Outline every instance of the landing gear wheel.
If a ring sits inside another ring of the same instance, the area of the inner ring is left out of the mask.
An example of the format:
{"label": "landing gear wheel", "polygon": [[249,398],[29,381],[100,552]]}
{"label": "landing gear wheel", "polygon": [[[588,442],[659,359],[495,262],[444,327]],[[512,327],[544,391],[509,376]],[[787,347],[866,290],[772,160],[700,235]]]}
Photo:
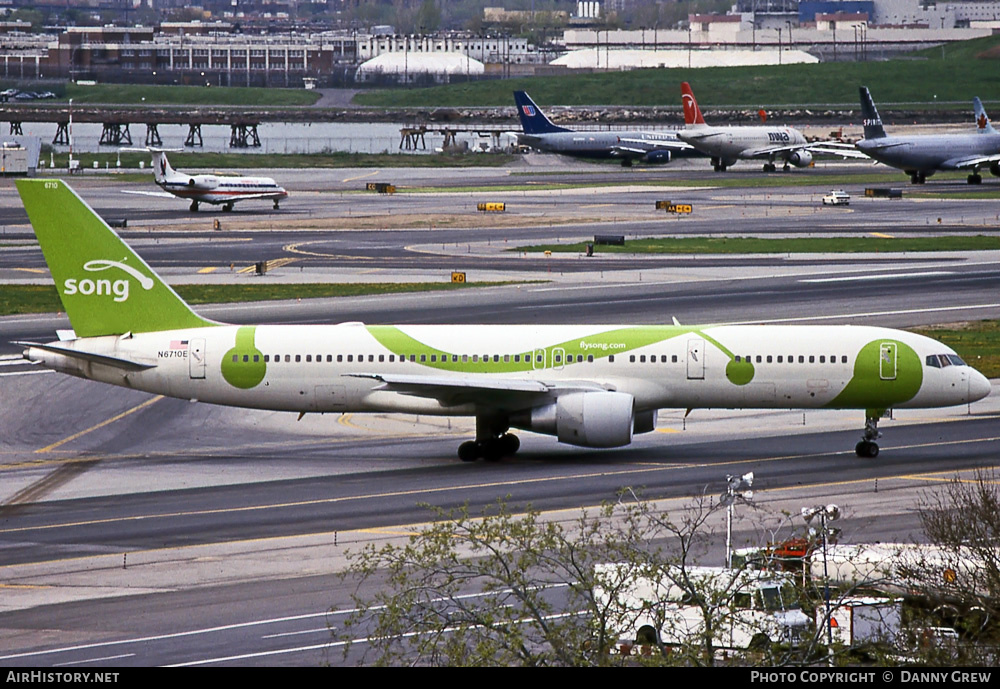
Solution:
{"label": "landing gear wheel", "polygon": [[867,458],[874,458],[878,456],[879,452],[879,447],[877,443],[870,441],[866,441],[862,440],[857,444],[855,450],[857,456]]}
{"label": "landing gear wheel", "polygon": [[785,172],[789,172],[790,171],[790,167],[789,163],[786,162],[783,167],[783,171]]}
{"label": "landing gear wheel", "polygon": [[627,158],[623,159],[621,163],[621,167],[625,168],[629,168],[633,166],[632,160]]}
{"label": "landing gear wheel", "polygon": [[226,212],[231,212],[233,209],[233,205],[232,203],[228,203],[223,205],[223,211]]}
{"label": "landing gear wheel", "polygon": [[858,457],[874,458],[878,456],[879,452],[878,444],[875,441],[882,435],[878,430],[878,422],[885,410],[870,409],[866,411],[866,420],[862,440],[857,444],[855,450]]}
{"label": "landing gear wheel", "polygon": [[458,455],[461,461],[466,462],[474,462],[479,458],[480,452],[479,445],[474,441],[466,441],[459,446]]}
{"label": "landing gear wheel", "polygon": [[199,209],[199,202],[197,201],[192,201],[189,207],[189,211],[192,212],[197,212]]}
{"label": "landing gear wheel", "polygon": [[973,173],[968,176],[967,180],[969,184],[974,185],[982,183],[982,177],[977,173]]}
{"label": "landing gear wheel", "polygon": [[273,209],[275,210],[279,210],[279,202],[278,200],[274,200],[273,205]]}
{"label": "landing gear wheel", "polygon": [[519,438],[515,435],[509,433],[505,433],[498,440],[502,447],[505,455],[513,455],[519,450],[520,444]]}

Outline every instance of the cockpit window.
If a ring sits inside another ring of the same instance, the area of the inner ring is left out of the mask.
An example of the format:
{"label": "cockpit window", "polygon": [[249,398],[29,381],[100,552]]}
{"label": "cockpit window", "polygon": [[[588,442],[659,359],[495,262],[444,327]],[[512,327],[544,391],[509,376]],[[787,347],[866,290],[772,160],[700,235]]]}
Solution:
{"label": "cockpit window", "polygon": [[954,365],[955,366],[964,366],[968,365],[957,355],[953,354],[941,354],[937,355],[928,355],[926,358],[926,365],[931,367],[942,368]]}

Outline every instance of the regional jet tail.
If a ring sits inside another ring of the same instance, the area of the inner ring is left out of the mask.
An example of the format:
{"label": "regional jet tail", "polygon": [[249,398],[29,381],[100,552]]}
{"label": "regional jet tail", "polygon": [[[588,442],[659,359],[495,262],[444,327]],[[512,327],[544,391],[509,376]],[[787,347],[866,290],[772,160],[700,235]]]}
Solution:
{"label": "regional jet tail", "polygon": [[876,161],[901,169],[910,176],[912,184],[921,184],[938,170],[970,170],[967,180],[969,184],[980,184],[982,180],[979,170],[985,167],[995,176],[1000,176],[1000,134],[993,128],[979,98],[973,98],[973,107],[976,129],[974,133],[951,134],[929,134],[898,136],[888,135],[885,131],[868,87],[860,86],[859,91],[865,137],[856,144],[858,150]]}
{"label": "regional jet tail", "polygon": [[475,417],[477,434],[458,448],[460,460],[497,459],[515,453],[521,444],[511,427],[553,436],[561,442],[590,449],[627,446],[636,434],[654,431],[658,408],[819,408],[864,410],[865,430],[855,449],[860,456],[877,456],[878,421],[889,408],[959,406],[987,396],[991,384],[948,347],[928,337],[891,329],[865,326],[717,325],[374,325],[226,325],[199,317],[64,181],[18,179],[17,186],[74,332],[50,343],[22,342],[25,358],[53,370],[130,389],[220,405],[299,413],[398,413]]}
{"label": "regional jet tail", "polygon": [[[287,191],[276,183],[272,178],[260,177],[209,175],[203,174],[191,175],[174,170],[167,159],[167,152],[176,149],[145,148],[124,150],[138,150],[151,153],[154,182],[167,193],[158,195],[166,195],[179,197],[190,201],[189,211],[197,212],[201,203],[221,205],[224,211],[232,211],[235,202],[246,200],[272,200],[274,210],[279,209],[279,203],[288,196]],[[128,192],[150,195],[154,192]]]}
{"label": "regional jet tail", "polygon": [[711,158],[714,170],[720,173],[739,160],[754,159],[764,159],[763,172],[775,172],[777,161],[783,161],[783,167],[786,172],[792,164],[797,167],[807,167],[813,165],[814,153],[845,158],[864,158],[854,148],[835,141],[808,142],[800,131],[791,127],[757,126],[734,126],[720,127],[707,125],[689,84],[685,81],[681,86],[681,96],[686,128],[678,133],[678,137]]}
{"label": "regional jet tail", "polygon": [[514,97],[523,133],[518,135],[518,144],[542,151],[552,152],[574,157],[597,159],[620,159],[624,167],[630,167],[636,161],[648,163],[667,163],[676,155],[700,155],[692,146],[679,140],[676,131],[638,131],[606,132],[573,130],[553,124],[524,91],[514,91]]}

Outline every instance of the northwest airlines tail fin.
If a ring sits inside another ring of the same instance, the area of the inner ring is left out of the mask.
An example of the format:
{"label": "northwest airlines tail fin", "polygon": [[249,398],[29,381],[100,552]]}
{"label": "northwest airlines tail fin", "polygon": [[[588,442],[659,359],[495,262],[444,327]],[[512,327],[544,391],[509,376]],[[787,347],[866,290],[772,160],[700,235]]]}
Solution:
{"label": "northwest airlines tail fin", "polygon": [[706,123],[690,86],[687,82],[683,82],[681,86],[682,104],[685,122],[685,126],[689,128],[706,125]]}
{"label": "northwest airlines tail fin", "polygon": [[524,91],[513,91],[518,114],[524,134],[528,135],[553,133],[570,131],[569,129],[557,126],[552,123]]}
{"label": "northwest airlines tail fin", "polygon": [[79,338],[211,326],[216,324],[197,315],[67,184],[57,180],[17,180],[16,185],[73,328]]}
{"label": "northwest airlines tail fin", "polygon": [[887,137],[871,95],[867,87],[861,86],[859,89],[862,114],[863,130],[865,139],[875,139]]}
{"label": "northwest airlines tail fin", "polygon": [[996,130],[992,126],[979,97],[974,97],[973,104],[977,128],[977,132],[981,134],[997,134]]}

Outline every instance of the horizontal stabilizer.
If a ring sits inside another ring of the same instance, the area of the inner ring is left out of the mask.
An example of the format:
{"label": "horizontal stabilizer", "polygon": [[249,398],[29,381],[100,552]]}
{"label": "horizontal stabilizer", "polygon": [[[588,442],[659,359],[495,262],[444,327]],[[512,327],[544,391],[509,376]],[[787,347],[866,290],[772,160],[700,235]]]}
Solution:
{"label": "horizontal stabilizer", "polygon": [[140,371],[155,368],[156,364],[149,364],[111,356],[81,351],[74,349],[54,345],[20,341],[16,341],[12,344],[37,349],[85,361],[109,366],[127,371]]}

